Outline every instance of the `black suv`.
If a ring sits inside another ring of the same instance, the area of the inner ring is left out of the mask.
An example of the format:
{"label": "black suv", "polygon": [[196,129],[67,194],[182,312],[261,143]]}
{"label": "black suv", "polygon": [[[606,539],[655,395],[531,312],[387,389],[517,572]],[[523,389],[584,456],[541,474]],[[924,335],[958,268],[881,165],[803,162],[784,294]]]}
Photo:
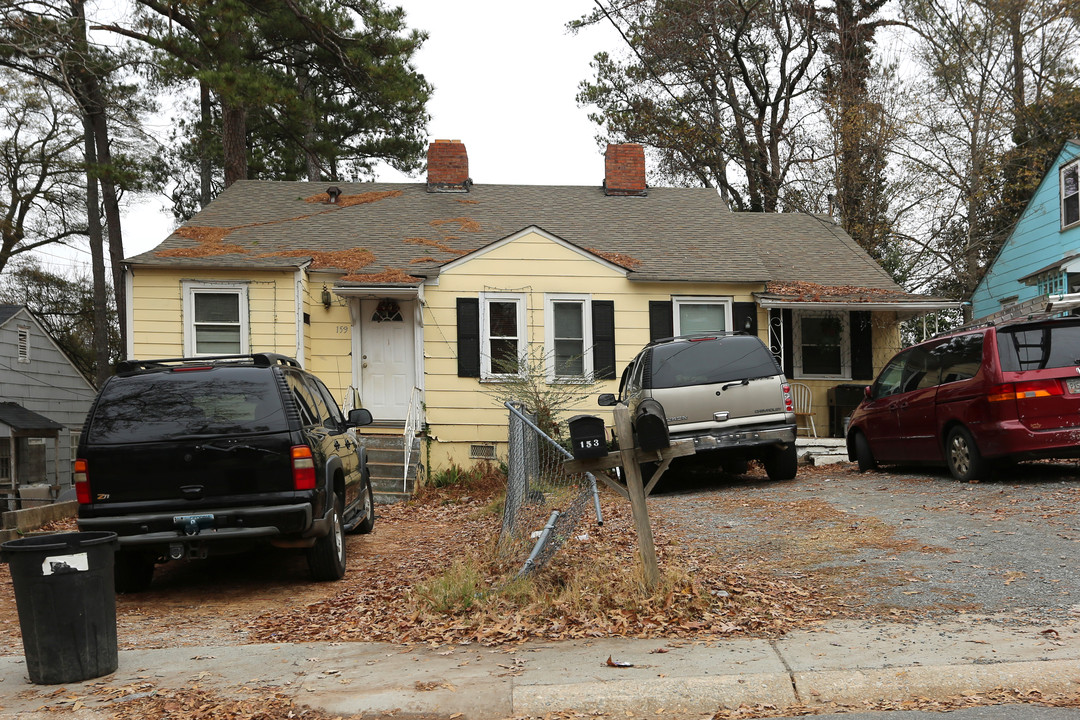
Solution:
{"label": "black suv", "polygon": [[[662,406],[672,440],[693,439],[702,463],[736,474],[745,473],[749,460],[760,460],[771,480],[791,480],[797,475],[796,424],[790,388],[773,355],[757,336],[715,333],[683,336],[653,341],[634,358],[623,372],[618,400],[626,404],[635,418],[642,403],[653,400]],[[600,405],[615,405],[616,399],[612,394],[600,395]],[[646,480],[652,474],[650,465],[644,468]]]}
{"label": "black suv", "polygon": [[365,453],[351,428],[371,423],[367,409],[352,410],[346,419],[325,385],[291,358],[274,354],[125,361],[105,384],[90,409],[79,443],[75,472],[80,530],[106,530],[118,533],[120,548],[116,557],[116,587],[119,592],[135,592],[149,587],[156,562],[242,551],[258,543],[306,549],[311,573],[316,580],[340,580],[346,569],[345,531],[371,532],[375,517]]}

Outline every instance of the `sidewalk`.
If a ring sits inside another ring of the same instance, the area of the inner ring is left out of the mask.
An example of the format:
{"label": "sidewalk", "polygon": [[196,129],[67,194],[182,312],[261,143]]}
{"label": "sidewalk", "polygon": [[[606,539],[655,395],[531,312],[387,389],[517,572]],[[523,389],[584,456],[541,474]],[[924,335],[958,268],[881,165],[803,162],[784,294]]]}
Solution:
{"label": "sidewalk", "polygon": [[[980,622],[917,626],[835,622],[815,632],[797,631],[777,640],[743,639],[710,642],[610,639],[591,641],[532,642],[516,647],[487,648],[480,646],[407,647],[375,643],[278,644],[121,651],[119,671],[103,678],[61,686],[35,686],[26,680],[23,656],[0,657],[0,718],[48,718],[45,708],[75,708],[79,717],[106,717],[110,702],[91,692],[96,689],[152,683],[155,688],[182,687],[194,683],[229,694],[242,688],[276,688],[303,704],[341,715],[392,712],[447,717],[461,712],[466,720],[535,716],[560,711],[700,717],[745,703],[784,706],[946,697],[1004,687],[1058,694],[1080,691],[1080,623],[1046,633],[1044,627],[1002,628]],[[632,667],[611,667],[609,658]]]}

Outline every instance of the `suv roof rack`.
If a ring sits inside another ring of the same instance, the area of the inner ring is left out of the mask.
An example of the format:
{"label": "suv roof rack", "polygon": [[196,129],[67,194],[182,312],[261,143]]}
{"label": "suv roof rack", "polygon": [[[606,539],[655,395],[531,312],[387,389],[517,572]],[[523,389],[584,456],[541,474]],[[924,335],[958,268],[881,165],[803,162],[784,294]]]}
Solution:
{"label": "suv roof rack", "polygon": [[717,337],[744,336],[750,334],[744,331],[712,331],[708,332],[699,332],[655,339],[649,342],[645,347],[677,340],[700,340],[716,338]]}
{"label": "suv roof rack", "polygon": [[269,367],[277,365],[300,368],[300,363],[293,358],[279,353],[256,353],[244,355],[229,355],[205,356],[182,358],[170,358],[143,360],[125,360],[118,363],[116,373],[129,373],[139,371],[156,370],[187,365],[207,364],[216,365],[242,365],[249,364],[255,367]]}

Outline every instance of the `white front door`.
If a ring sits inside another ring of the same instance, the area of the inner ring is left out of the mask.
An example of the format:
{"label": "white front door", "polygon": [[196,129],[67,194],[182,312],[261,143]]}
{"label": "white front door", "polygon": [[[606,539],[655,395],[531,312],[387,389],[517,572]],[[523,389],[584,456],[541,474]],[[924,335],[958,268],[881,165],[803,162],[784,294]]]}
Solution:
{"label": "white front door", "polygon": [[358,372],[361,379],[361,399],[363,406],[371,411],[375,421],[404,421],[407,415],[411,391],[415,384],[414,373],[414,300],[376,300],[362,299],[360,303],[360,354]]}

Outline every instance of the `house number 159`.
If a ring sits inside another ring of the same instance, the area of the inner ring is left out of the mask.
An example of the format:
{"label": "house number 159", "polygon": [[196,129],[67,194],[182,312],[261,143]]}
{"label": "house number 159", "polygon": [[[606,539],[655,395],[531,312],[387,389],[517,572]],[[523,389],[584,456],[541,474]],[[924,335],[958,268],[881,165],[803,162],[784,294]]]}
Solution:
{"label": "house number 159", "polygon": [[349,332],[349,325],[336,325],[336,334],[345,334]]}

